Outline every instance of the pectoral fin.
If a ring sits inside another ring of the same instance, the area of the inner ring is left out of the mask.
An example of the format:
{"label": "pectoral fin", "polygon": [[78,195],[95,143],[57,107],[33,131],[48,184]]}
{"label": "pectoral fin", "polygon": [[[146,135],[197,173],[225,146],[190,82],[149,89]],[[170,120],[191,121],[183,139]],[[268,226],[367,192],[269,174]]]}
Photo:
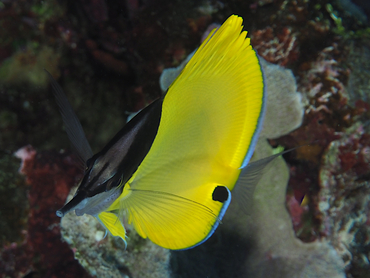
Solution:
{"label": "pectoral fin", "polygon": [[237,182],[234,188],[233,195],[238,203],[245,214],[249,215],[252,211],[253,199],[253,195],[254,191],[262,176],[266,169],[266,166],[276,158],[295,149],[297,149],[293,148],[259,160],[251,162],[245,167],[242,170],[239,177]]}

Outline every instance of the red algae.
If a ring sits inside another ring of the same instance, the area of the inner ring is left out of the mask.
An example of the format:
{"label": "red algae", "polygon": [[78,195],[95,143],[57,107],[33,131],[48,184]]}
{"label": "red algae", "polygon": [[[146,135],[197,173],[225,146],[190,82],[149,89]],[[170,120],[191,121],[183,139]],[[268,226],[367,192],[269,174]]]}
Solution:
{"label": "red algae", "polygon": [[287,66],[288,64],[297,60],[299,53],[297,46],[296,37],[289,28],[283,28],[281,32],[278,33],[270,27],[267,27],[266,29],[254,31],[251,35],[251,43],[259,55],[269,62],[283,66]]}
{"label": "red algae", "polygon": [[308,211],[308,207],[306,206],[301,206],[301,201],[298,201],[296,196],[292,196],[288,194],[287,197],[287,201],[286,199],[288,209],[290,213],[292,220],[293,228],[295,231],[297,235],[297,233],[299,234],[303,224],[304,223],[302,217],[303,219],[304,214]]}
{"label": "red algae", "polygon": [[50,152],[37,153],[31,146],[27,146],[16,152],[16,156],[22,159],[22,163],[20,172],[26,176],[26,182],[29,187],[28,196],[29,208],[27,228],[24,232],[26,237],[22,243],[13,243],[2,248],[0,252],[0,273],[6,277],[20,277],[28,274],[37,275],[37,277],[90,277],[74,258],[74,255],[67,243],[61,241],[60,226],[59,227],[60,219],[55,215],[55,211],[63,205],[71,187],[76,183],[76,177],[80,176],[81,172],[70,155]]}
{"label": "red algae", "polygon": [[332,238],[333,246],[338,250],[347,266],[347,270],[352,272],[357,271],[363,272],[367,270],[366,261],[362,261],[369,247],[369,242],[365,239],[370,237],[370,228],[368,224],[368,217],[370,209],[370,189],[368,176],[370,172],[369,160],[370,136],[364,129],[360,123],[351,128],[338,140],[333,141],[328,147],[323,158],[322,165],[320,169],[320,185],[321,189],[318,196],[318,201],[316,210],[321,220],[321,225],[319,231],[323,236]]}

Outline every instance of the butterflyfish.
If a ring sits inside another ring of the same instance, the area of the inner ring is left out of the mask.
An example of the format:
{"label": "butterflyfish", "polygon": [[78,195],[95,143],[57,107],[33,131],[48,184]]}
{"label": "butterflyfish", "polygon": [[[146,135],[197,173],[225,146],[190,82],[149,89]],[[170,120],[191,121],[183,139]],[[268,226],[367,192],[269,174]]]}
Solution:
{"label": "butterflyfish", "polygon": [[56,99],[66,127],[67,134],[85,166],[85,173],[74,197],[64,207],[57,211],[57,215],[61,217],[74,209],[77,215],[89,214],[95,216],[113,236],[118,236],[125,240],[126,234],[122,221],[125,217],[133,226],[139,235],[162,247],[175,250],[186,249],[199,245],[210,237],[219,224],[231,200],[231,193],[235,187],[247,187],[258,182],[262,170],[275,156],[257,162],[249,163],[262,125],[266,101],[263,73],[256,53],[250,44],[242,25],[242,18],[232,14],[218,29],[212,31],[204,41],[162,98],[156,100],[131,119],[99,153],[93,154],[78,119],[56,81],[49,74]]}

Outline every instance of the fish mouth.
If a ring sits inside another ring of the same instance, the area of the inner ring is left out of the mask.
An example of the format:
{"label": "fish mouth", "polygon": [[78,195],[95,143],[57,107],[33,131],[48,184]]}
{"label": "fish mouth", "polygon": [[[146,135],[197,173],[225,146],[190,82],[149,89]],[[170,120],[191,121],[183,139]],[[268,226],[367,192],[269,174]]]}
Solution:
{"label": "fish mouth", "polygon": [[62,217],[70,211],[74,209],[78,206],[82,204],[80,203],[83,202],[86,198],[86,193],[82,191],[80,191],[66,204],[60,209],[56,211],[56,214],[58,217]]}
{"label": "fish mouth", "polygon": [[62,217],[70,211],[75,210],[76,216],[81,216],[85,214],[96,215],[105,210],[121,195],[122,191],[122,187],[118,187],[109,191],[100,193],[93,196],[89,197],[86,191],[81,191],[77,192],[75,196],[66,204],[60,209],[55,212],[58,217]]}

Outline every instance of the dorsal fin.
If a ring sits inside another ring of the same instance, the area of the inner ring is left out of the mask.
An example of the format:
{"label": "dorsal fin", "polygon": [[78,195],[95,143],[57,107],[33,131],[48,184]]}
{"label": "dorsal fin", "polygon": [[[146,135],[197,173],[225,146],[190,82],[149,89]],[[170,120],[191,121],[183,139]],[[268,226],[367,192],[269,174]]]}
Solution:
{"label": "dorsal fin", "polygon": [[93,153],[84,132],[80,122],[62,89],[60,86],[48,71],[44,69],[48,76],[51,84],[53,88],[53,93],[61,114],[65,127],[68,137],[80,158],[84,163],[93,156]]}

